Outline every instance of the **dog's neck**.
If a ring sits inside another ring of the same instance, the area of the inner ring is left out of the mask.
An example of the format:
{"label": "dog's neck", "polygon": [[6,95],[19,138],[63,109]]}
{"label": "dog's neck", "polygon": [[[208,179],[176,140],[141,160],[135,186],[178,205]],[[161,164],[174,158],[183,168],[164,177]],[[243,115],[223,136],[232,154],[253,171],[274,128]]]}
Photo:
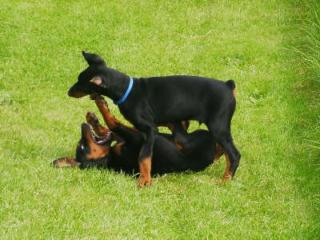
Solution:
{"label": "dog's neck", "polygon": [[130,82],[130,77],[125,74],[122,73],[117,71],[116,73],[115,71],[113,78],[110,82],[110,84],[106,90],[105,88],[102,94],[110,98],[114,101],[118,101],[123,95],[128,87],[128,86]]}

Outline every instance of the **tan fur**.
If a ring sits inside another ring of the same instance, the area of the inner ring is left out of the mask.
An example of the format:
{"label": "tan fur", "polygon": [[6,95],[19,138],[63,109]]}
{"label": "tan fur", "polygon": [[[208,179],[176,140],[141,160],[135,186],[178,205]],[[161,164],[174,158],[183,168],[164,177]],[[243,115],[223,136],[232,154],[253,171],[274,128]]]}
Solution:
{"label": "tan fur", "polygon": [[101,77],[97,76],[93,77],[90,81],[90,82],[95,84],[99,86],[100,84],[101,86],[102,81]]}
{"label": "tan fur", "polygon": [[150,186],[151,184],[151,157],[147,157],[143,159],[142,159],[140,163],[139,162],[140,177],[139,175],[138,186],[141,187],[145,186]]}

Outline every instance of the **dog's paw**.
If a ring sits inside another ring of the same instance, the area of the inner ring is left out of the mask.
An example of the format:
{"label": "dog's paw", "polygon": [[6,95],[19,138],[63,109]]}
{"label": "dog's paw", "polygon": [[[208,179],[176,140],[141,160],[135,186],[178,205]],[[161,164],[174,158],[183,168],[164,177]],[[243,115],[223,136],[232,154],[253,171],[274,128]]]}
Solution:
{"label": "dog's paw", "polygon": [[152,181],[151,178],[148,178],[140,176],[138,180],[138,187],[142,188],[142,187],[146,186],[150,186],[152,185]]}
{"label": "dog's paw", "polygon": [[98,95],[97,94],[93,100],[95,100],[95,103],[99,106],[103,107],[108,108],[108,106],[107,102],[102,96]]}
{"label": "dog's paw", "polygon": [[227,182],[231,180],[232,180],[232,176],[231,173],[225,173],[222,180],[224,181],[222,182]]}
{"label": "dog's paw", "polygon": [[97,117],[94,113],[90,112],[87,112],[86,117],[87,123],[88,123],[93,126],[95,126],[99,124],[99,121]]}
{"label": "dog's paw", "polygon": [[79,167],[80,163],[76,161],[76,159],[75,158],[67,157],[63,157],[55,160],[51,163],[53,167],[58,168],[75,167]]}

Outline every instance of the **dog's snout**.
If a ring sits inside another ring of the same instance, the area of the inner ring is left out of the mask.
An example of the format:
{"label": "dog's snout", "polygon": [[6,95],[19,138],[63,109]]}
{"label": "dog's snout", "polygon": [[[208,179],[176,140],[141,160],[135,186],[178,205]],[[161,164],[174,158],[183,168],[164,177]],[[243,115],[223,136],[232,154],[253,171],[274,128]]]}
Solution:
{"label": "dog's snout", "polygon": [[76,98],[80,98],[85,96],[88,95],[87,93],[82,91],[75,85],[71,87],[68,91],[68,96]]}
{"label": "dog's snout", "polygon": [[72,89],[69,89],[68,92],[68,96],[71,97],[73,96]]}

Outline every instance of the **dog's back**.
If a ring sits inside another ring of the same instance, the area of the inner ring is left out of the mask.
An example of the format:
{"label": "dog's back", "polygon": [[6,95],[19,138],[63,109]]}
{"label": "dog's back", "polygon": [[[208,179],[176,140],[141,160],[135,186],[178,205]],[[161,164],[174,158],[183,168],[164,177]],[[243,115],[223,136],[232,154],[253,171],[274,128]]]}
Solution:
{"label": "dog's back", "polygon": [[218,80],[208,78],[192,76],[185,76],[180,75],[176,76],[170,76],[146,78],[138,80],[139,90],[139,96],[143,95],[152,109],[155,123],[159,124],[163,123],[193,119],[202,122],[206,122],[210,118],[212,114],[216,114],[221,111],[230,104],[235,104],[235,99],[232,92],[234,88],[234,83],[232,80],[225,82]]}

